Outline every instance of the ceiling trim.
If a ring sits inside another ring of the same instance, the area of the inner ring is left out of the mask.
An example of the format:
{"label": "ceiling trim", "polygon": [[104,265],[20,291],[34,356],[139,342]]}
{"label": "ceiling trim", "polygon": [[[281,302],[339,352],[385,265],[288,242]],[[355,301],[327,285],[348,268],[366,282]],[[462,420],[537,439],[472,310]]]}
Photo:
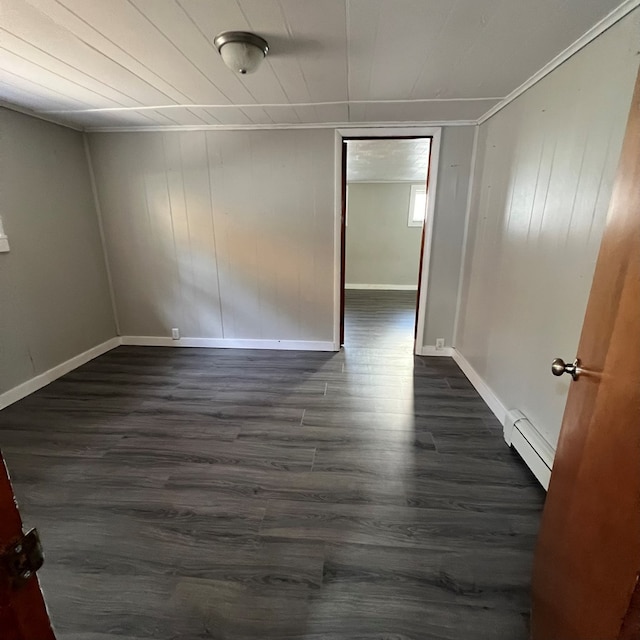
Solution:
{"label": "ceiling trim", "polygon": [[71,129],[77,131],[82,132],[83,128],[60,120],[43,112],[35,111],[32,110],[27,107],[22,106],[2,100],[0,100],[0,108],[4,108],[44,121]]}
{"label": "ceiling trim", "polygon": [[39,112],[45,114],[74,114],[148,111],[152,110],[156,111],[176,109],[216,109],[287,108],[333,106],[368,105],[408,104],[463,102],[471,102],[497,100],[502,100],[502,97],[483,97],[479,98],[447,98],[425,99],[408,99],[333,101],[318,102],[286,103],[212,104],[177,104],[150,106],[111,107],[79,109],[45,110]]}
{"label": "ceiling trim", "polygon": [[213,125],[132,126],[128,127],[121,126],[117,127],[88,127],[83,130],[90,133],[141,132],[199,131],[216,130],[226,131],[233,130],[270,130],[293,129],[332,129],[337,130],[351,128],[369,130],[381,128],[391,128],[395,130],[410,127],[439,127],[462,126],[472,126],[477,124],[477,120],[456,120],[454,121],[419,121],[397,122],[365,122],[361,123],[353,122],[307,123],[277,124],[263,124]]}
{"label": "ceiling trim", "polygon": [[558,67],[591,42],[627,15],[640,6],[640,0],[626,0],[592,27],[572,44],[555,57],[527,80],[479,118],[476,124],[481,124],[500,111]]}
{"label": "ceiling trim", "polygon": [[412,184],[423,185],[425,181],[423,180],[414,180],[400,179],[396,180],[386,179],[363,179],[347,179],[347,184],[403,184],[407,185]]}

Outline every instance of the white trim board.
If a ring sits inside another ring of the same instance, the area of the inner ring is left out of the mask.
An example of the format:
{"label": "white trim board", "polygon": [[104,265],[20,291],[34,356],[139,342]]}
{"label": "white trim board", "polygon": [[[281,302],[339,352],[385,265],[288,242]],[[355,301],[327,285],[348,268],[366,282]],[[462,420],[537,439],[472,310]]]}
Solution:
{"label": "white trim board", "polygon": [[356,180],[350,179],[347,182],[347,186],[353,184],[391,184],[414,185],[424,185],[424,181],[416,180],[394,179],[396,180],[374,179],[366,179],[362,180],[354,179]]}
{"label": "white trim board", "polygon": [[471,365],[457,349],[453,349],[452,357],[458,365],[502,425],[504,426],[507,410],[498,397]]}
{"label": "white trim board", "polygon": [[363,284],[345,283],[345,289],[354,290],[400,290],[417,291],[417,284],[413,285],[391,284]]}
{"label": "white trim board", "polygon": [[430,259],[433,235],[432,231],[435,214],[435,205],[437,198],[440,145],[441,139],[441,128],[428,126],[412,126],[406,125],[389,128],[376,128],[351,126],[344,128],[336,128],[334,136],[335,171],[334,178],[334,346],[337,351],[340,345],[340,327],[341,263],[342,170],[342,143],[345,138],[361,137],[376,138],[412,136],[431,138],[430,157],[430,185],[431,195],[427,202],[427,213],[425,219],[425,241],[422,264],[422,285],[417,303],[417,325],[416,334],[420,343],[424,338],[427,292],[429,284]]}
{"label": "white trim board", "polygon": [[44,109],[41,113],[50,114],[113,113],[174,110],[173,109],[245,109],[282,108],[364,105],[413,104],[461,102],[494,101],[501,100],[504,96],[490,96],[486,97],[450,98],[427,98],[350,100],[273,103],[219,103],[215,104],[207,103],[178,103],[154,105],[106,107],[75,109]]}
{"label": "white trim board", "polygon": [[530,421],[519,410],[507,411],[505,406],[499,398],[458,350],[454,348],[452,354],[453,358],[479,394],[503,426],[506,443],[517,451],[543,487],[547,490],[549,482],[555,451]]}
{"label": "white trim board", "polygon": [[283,350],[320,351],[335,351],[334,343],[330,341],[273,340],[238,339],[185,337],[175,340],[170,337],[160,336],[120,336],[120,344],[132,346],[190,347],[207,348],[256,349]]}
{"label": "white trim board", "polygon": [[424,345],[421,347],[416,347],[416,355],[423,356],[434,357],[452,357],[454,353],[454,349],[451,347],[436,348],[438,347],[431,345]]}
{"label": "white trim board", "polygon": [[382,128],[433,127],[470,126],[478,124],[477,120],[438,120],[440,121],[374,122],[353,123],[345,122],[293,123],[287,124],[254,124],[204,125],[168,125],[105,127],[87,127],[82,130],[88,133],[152,132],[193,131],[269,130],[290,129],[330,129],[335,130],[356,127],[367,131],[366,136],[370,132]]}
{"label": "white trim board", "polygon": [[329,341],[266,340],[191,338],[175,340],[169,337],[122,336],[112,338],[12,388],[0,395],[0,410],[24,398],[73,370],[121,345],[179,347],[255,349],[318,351],[336,351],[334,343]]}
{"label": "white trim board", "polygon": [[36,376],[1,394],[0,395],[0,410],[18,401],[54,381],[62,376],[120,345],[120,339],[115,337],[84,352]]}

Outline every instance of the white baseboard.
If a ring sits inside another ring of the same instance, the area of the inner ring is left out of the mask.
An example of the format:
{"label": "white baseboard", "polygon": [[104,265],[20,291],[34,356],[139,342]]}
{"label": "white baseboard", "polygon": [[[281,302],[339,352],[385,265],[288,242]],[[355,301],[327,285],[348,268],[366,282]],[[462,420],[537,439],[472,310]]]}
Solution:
{"label": "white baseboard", "polygon": [[184,347],[217,348],[252,349],[319,351],[336,351],[333,341],[270,340],[234,339],[202,338],[191,338],[187,337],[176,340],[169,337],[139,336],[121,336],[120,341],[121,345],[143,346]]}
{"label": "white baseboard", "polygon": [[416,355],[425,356],[452,357],[453,355],[454,349],[450,347],[444,347],[439,349],[432,345],[424,345],[421,347],[416,347]]}
{"label": "white baseboard", "polygon": [[346,290],[398,290],[417,291],[417,285],[383,284],[356,284],[348,283],[344,285]]}
{"label": "white baseboard", "polygon": [[453,349],[453,358],[488,406],[503,426],[504,424],[507,410],[498,397],[475,370],[471,365],[457,349]]}
{"label": "white baseboard", "polygon": [[333,352],[340,350],[333,342],[327,341],[267,340],[246,340],[195,338],[183,338],[176,341],[169,337],[122,336],[113,338],[82,353],[24,382],[0,395],[0,410],[20,400],[73,370],[85,364],[95,358],[121,345],[220,348],[319,351]]}
{"label": "white baseboard", "polygon": [[517,451],[543,487],[547,490],[549,482],[555,451],[530,421],[518,410],[507,411],[505,406],[493,391],[458,350],[453,349],[453,358],[479,394],[503,426],[506,443]]}
{"label": "white baseboard", "polygon": [[109,340],[86,351],[5,392],[0,395],[0,410],[18,401],[84,364],[120,345],[120,339],[116,337]]}

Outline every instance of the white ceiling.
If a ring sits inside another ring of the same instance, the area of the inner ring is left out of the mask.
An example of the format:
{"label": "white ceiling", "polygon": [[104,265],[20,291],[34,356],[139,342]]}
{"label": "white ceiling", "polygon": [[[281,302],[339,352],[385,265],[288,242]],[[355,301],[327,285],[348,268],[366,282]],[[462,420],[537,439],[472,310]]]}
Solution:
{"label": "white ceiling", "polygon": [[[616,7],[620,0],[0,0],[0,99],[80,128],[194,125],[266,125],[318,123],[421,122],[475,120],[555,57]],[[220,31],[251,30],[268,39],[271,53],[256,74],[240,77],[225,67],[211,41]]]}
{"label": "white ceiling", "polygon": [[430,139],[383,139],[381,140],[347,140],[347,182],[426,182],[429,159]]}

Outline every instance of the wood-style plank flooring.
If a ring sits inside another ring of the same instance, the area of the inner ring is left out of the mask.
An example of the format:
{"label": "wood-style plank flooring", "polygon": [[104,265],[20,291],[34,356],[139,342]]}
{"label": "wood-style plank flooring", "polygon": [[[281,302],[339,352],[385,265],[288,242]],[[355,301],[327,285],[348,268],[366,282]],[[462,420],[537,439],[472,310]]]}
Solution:
{"label": "wood-style plank flooring", "polygon": [[412,357],[414,293],[349,291],[347,297],[346,348],[340,353],[249,351],[121,347],[93,361],[0,413],[0,446],[6,458],[26,525],[39,527],[47,558],[39,576],[59,640],[217,639],[330,640],[527,639],[531,558],[544,494],[520,459],[505,446],[499,425],[452,359]]}

